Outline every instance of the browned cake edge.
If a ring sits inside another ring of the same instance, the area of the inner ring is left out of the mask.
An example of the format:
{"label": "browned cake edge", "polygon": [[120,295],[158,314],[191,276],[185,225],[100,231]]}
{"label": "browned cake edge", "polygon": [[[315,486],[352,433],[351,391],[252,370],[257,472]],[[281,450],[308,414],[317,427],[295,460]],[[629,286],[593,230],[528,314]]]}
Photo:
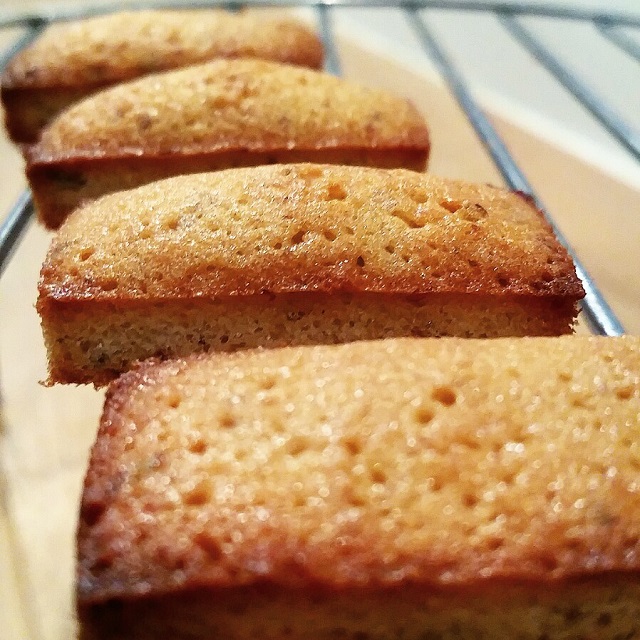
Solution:
{"label": "browned cake edge", "polygon": [[164,597],[109,601],[93,605],[81,601],[79,605],[80,640],[154,640],[159,637],[173,640],[223,638],[227,640],[245,640],[252,638],[271,640],[335,639],[348,640],[456,640],[464,639],[493,640],[497,638],[527,640],[629,640],[640,637],[640,582],[637,576],[597,577],[551,584],[491,583],[474,590],[425,590],[409,585],[396,589],[331,591],[320,589],[289,590],[260,585],[223,591],[202,589],[170,594]]}
{"label": "browned cake edge", "polygon": [[70,302],[41,298],[38,305],[49,362],[49,383],[82,383],[105,384],[140,360],[150,357],[170,357],[205,351],[234,351],[240,349],[321,343],[330,344],[368,339],[405,336],[435,337],[446,336],[468,337],[553,336],[571,333],[577,314],[576,297],[454,294],[403,295],[399,294],[351,293],[337,291],[330,293],[296,293],[222,297],[208,300],[203,298],[157,301],[96,302],[89,299]]}
{"label": "browned cake edge", "polygon": [[[62,111],[75,102],[104,87],[103,85],[98,85],[81,89],[72,88],[42,89],[3,88],[0,94],[4,112],[5,127],[10,139],[14,142],[23,144],[34,143],[37,139],[41,130]],[[27,152],[26,147],[23,152]]]}

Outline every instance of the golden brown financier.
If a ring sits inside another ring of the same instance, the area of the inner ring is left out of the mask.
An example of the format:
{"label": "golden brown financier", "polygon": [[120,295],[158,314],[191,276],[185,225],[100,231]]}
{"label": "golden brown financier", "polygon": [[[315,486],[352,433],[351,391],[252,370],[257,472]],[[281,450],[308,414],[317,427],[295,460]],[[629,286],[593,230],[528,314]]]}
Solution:
{"label": "golden brown financier", "polygon": [[571,337],[484,340],[406,339],[207,355],[143,366],[126,374],[110,388],[84,488],[78,540],[78,602],[83,640],[210,639],[428,639],[610,640],[640,636],[640,449],[637,430],[640,413],[640,338]]}
{"label": "golden brown financier", "polygon": [[429,151],[429,134],[423,119],[408,101],[379,90],[370,89],[313,70],[260,60],[222,60],[152,76],[115,87],[91,97],[65,111],[45,129],[39,142],[27,150],[27,174],[40,219],[48,228],[57,228],[72,209],[80,204],[110,192],[122,190],[170,176],[239,166],[304,161],[425,169]]}
{"label": "golden brown financier", "polygon": [[327,165],[300,164],[268,166],[176,177],[105,197],[75,211],[57,232],[42,268],[38,303],[49,359],[49,382],[107,382],[140,358],[185,355],[191,352],[311,343],[331,343],[396,336],[442,336],[485,337],[570,334],[583,292],[572,262],[537,209],[522,195],[493,187],[452,181],[410,171]]}

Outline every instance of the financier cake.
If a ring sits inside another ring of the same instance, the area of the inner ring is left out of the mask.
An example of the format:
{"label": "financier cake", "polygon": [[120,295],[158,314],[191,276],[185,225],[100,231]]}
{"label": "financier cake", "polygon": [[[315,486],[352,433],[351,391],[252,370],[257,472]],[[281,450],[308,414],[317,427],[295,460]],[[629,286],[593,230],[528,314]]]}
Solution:
{"label": "financier cake", "polygon": [[78,538],[78,604],[83,640],[211,639],[319,639],[419,640],[430,639],[609,640],[640,637],[640,446],[637,433],[640,410],[640,338],[569,337],[484,340],[408,339],[194,356],[159,364],[146,362],[111,386],[85,483]]}
{"label": "financier cake", "polygon": [[266,61],[245,59],[221,60],[176,71],[151,76],[104,91],[68,109],[45,129],[38,144],[27,150],[27,173],[41,221],[51,228],[57,228],[67,214],[79,204],[109,192],[125,189],[173,175],[199,172],[231,167],[297,161],[310,161],[424,169],[429,150],[429,135],[423,119],[408,101],[381,91],[367,88],[316,71]]}
{"label": "financier cake", "polygon": [[133,361],[153,356],[166,357],[201,351],[311,343],[332,343],[396,336],[440,336],[485,337],[570,334],[583,291],[571,260],[539,212],[524,196],[501,189],[447,180],[410,171],[328,165],[299,164],[238,169],[176,177],[124,192],[108,195],[74,212],[55,235],[41,272],[38,305],[49,358],[49,382],[106,382],[128,368]]}
{"label": "financier cake", "polygon": [[0,81],[7,128],[12,139],[18,142],[34,142],[42,127],[68,105],[104,87],[156,71],[181,67],[217,58],[253,57],[280,61],[315,68],[322,67],[323,52],[319,37],[293,19],[270,17],[263,12],[247,11],[236,13],[208,9],[204,10],[148,10],[135,12],[127,11],[70,22],[62,22],[49,26],[38,39],[18,53],[6,66]]}

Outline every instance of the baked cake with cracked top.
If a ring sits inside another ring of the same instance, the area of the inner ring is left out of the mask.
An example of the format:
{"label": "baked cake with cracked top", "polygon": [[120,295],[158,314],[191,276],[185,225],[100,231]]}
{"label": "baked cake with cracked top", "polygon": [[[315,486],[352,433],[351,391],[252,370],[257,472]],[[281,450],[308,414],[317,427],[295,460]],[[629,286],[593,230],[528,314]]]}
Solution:
{"label": "baked cake with cracked top", "polygon": [[75,21],[50,25],[37,40],[22,50],[9,61],[2,74],[0,85],[8,132],[13,140],[19,142],[34,142],[41,129],[62,110],[74,102],[105,87],[157,71],[186,66],[217,58],[254,57],[319,68],[323,61],[323,49],[318,37],[305,26],[290,18],[274,17],[258,11],[229,12],[208,9],[204,10],[163,10],[127,11]]}
{"label": "baked cake with cracked top", "polygon": [[410,171],[303,164],[268,166],[175,177],[132,190],[106,196],[74,212],[55,235],[41,273],[38,303],[49,358],[50,382],[106,382],[128,368],[135,359],[184,355],[196,351],[311,343],[331,343],[405,335],[479,337],[570,334],[583,292],[572,262],[539,211],[522,195],[489,186],[452,181]]}
{"label": "baked cake with cracked top", "polygon": [[119,191],[173,175],[202,172],[230,167],[299,161],[308,161],[424,169],[429,151],[429,134],[423,119],[407,100],[307,69],[263,60],[221,60],[177,71],[154,75],[104,91],[68,109],[45,129],[39,142],[27,151],[27,174],[40,219],[50,228],[57,228],[69,212],[82,203],[113,191]]}
{"label": "baked cake with cracked top", "polygon": [[85,484],[78,540],[78,601],[83,640],[146,640],[151,638],[386,639],[518,638],[522,640],[610,640],[640,636],[640,446],[637,438],[640,409],[640,337],[398,340],[206,355],[161,363],[146,363],[111,386]]}

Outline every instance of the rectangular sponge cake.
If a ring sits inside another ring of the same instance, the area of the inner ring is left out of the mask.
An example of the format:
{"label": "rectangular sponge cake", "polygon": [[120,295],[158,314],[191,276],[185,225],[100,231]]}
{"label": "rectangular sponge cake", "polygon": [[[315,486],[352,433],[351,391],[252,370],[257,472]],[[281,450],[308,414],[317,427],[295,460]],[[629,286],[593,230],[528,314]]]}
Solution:
{"label": "rectangular sponge cake", "polygon": [[110,388],[85,483],[78,537],[78,604],[82,640],[210,639],[436,639],[603,640],[638,637],[640,630],[640,500],[638,426],[640,411],[640,338],[571,337],[490,340],[407,339],[194,356],[162,363],[147,362],[122,377]]}
{"label": "rectangular sponge cake", "polygon": [[7,129],[12,139],[17,142],[34,142],[43,127],[66,107],[86,96],[108,86],[154,72],[186,66],[219,58],[251,57],[274,60],[319,69],[323,61],[323,50],[319,38],[305,26],[292,19],[270,16],[264,12],[248,11],[236,13],[208,9],[204,10],[164,10],[126,11],[69,22],[50,25],[37,40],[14,56],[5,67],[0,82]]}
{"label": "rectangular sponge cake", "polygon": [[303,161],[425,169],[430,144],[427,127],[415,107],[405,99],[308,69],[261,60],[220,60],[175,71],[156,74],[99,93],[66,110],[43,131],[40,141],[28,149],[26,170],[40,219],[48,228],[57,228],[69,212],[82,203],[102,195],[174,175],[217,170],[229,167]]}
{"label": "rectangular sponge cake", "polygon": [[102,198],[74,212],[55,235],[41,273],[38,304],[49,357],[50,382],[107,382],[142,358],[177,356],[199,351],[341,342],[396,336],[430,336],[491,337],[571,333],[583,291],[571,260],[537,209],[523,196],[493,187],[450,181],[410,171],[303,164],[258,167],[176,177]]}

